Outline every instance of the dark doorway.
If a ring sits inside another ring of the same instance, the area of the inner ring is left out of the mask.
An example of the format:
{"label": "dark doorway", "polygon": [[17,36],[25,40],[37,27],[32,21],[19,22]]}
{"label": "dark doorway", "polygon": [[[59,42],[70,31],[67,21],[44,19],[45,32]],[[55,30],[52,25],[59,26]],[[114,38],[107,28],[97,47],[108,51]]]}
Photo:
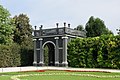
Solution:
{"label": "dark doorway", "polygon": [[55,66],[55,48],[53,44],[51,43],[47,43],[46,45],[45,43],[44,50],[44,60],[45,66]]}

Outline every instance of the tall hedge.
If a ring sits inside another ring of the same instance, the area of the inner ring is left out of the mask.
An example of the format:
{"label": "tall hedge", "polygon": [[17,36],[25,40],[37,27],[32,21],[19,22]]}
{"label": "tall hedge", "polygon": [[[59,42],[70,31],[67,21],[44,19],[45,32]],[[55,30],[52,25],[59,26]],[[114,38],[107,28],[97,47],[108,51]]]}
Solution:
{"label": "tall hedge", "polygon": [[19,45],[15,44],[10,44],[12,45],[0,45],[0,67],[9,67],[20,66],[21,65],[20,60],[21,62],[20,55],[20,49]]}
{"label": "tall hedge", "polygon": [[103,35],[103,36],[91,38],[79,38],[71,40],[71,41],[68,45],[68,58],[69,66],[73,67],[77,67],[94,68],[115,68],[120,69],[120,36],[107,35]]}
{"label": "tall hedge", "polygon": [[18,44],[14,43],[10,45],[1,45],[0,43],[0,67],[10,67],[25,66],[30,66],[34,64],[32,64],[33,62],[33,49],[32,48],[30,49],[27,47],[22,45],[22,46]]}
{"label": "tall hedge", "polygon": [[21,49],[19,50],[21,50],[20,55],[21,60],[20,63],[21,61],[21,66],[32,66],[33,64],[33,55],[34,51],[33,53],[33,48],[30,48],[25,45],[21,45]]}

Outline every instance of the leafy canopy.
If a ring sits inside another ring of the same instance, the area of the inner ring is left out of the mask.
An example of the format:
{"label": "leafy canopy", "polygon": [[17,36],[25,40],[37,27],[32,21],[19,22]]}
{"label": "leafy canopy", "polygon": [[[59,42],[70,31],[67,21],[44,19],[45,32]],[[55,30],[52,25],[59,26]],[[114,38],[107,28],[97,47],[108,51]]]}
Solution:
{"label": "leafy canopy", "polygon": [[75,28],[73,29],[76,30],[83,31],[84,29],[83,25],[79,25]]}
{"label": "leafy canopy", "polygon": [[8,10],[2,7],[4,6],[0,5],[0,44],[5,44],[12,43],[13,36],[12,38],[13,35],[12,35],[14,27],[13,22],[14,21],[10,18],[10,14]]}
{"label": "leafy canopy", "polygon": [[94,37],[99,36],[105,34],[112,34],[112,33],[109,29],[108,31],[108,27],[107,29],[106,27],[103,20],[102,20],[98,18],[94,18],[92,15],[89,19],[89,20],[86,24],[85,28],[87,32],[86,36],[87,34],[87,37]]}
{"label": "leafy canopy", "polygon": [[16,16],[13,18],[15,21],[16,28],[14,32],[14,41],[19,44],[23,44],[27,45],[31,43],[32,41],[32,27],[29,22],[30,22],[29,17],[28,19],[27,15],[23,14],[18,15],[20,16]]}

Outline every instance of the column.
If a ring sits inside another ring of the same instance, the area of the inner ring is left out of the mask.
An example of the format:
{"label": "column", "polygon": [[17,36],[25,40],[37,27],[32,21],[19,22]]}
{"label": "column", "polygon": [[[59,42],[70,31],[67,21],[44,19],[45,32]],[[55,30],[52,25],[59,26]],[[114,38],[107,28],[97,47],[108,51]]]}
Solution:
{"label": "column", "polygon": [[68,67],[66,66],[68,66],[67,57],[67,41],[68,37],[64,36],[66,37],[62,37],[63,41],[63,59],[62,66]]}
{"label": "column", "polygon": [[59,66],[59,48],[58,41],[59,37],[55,37],[56,42],[55,55],[55,66]]}
{"label": "column", "polygon": [[34,60],[33,65],[36,66],[37,66],[37,59],[36,46],[36,39],[33,39],[34,45]]}
{"label": "column", "polygon": [[40,43],[40,59],[39,64],[40,66],[44,66],[44,58],[42,46],[42,40],[44,39],[41,38],[39,39]]}

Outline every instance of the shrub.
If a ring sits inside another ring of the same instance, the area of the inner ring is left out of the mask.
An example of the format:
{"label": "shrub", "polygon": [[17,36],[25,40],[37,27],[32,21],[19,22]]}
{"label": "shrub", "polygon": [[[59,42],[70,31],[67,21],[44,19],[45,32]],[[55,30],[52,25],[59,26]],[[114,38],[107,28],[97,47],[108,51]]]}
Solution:
{"label": "shrub", "polygon": [[19,45],[15,44],[11,44],[13,45],[0,45],[0,67],[7,67],[20,66],[20,49]]}
{"label": "shrub", "polygon": [[68,58],[69,66],[74,67],[79,67],[96,68],[96,67],[103,68],[115,68],[120,69],[120,36],[107,35],[103,35],[99,37],[89,38],[79,38],[71,40],[71,42],[69,42],[68,47]]}

